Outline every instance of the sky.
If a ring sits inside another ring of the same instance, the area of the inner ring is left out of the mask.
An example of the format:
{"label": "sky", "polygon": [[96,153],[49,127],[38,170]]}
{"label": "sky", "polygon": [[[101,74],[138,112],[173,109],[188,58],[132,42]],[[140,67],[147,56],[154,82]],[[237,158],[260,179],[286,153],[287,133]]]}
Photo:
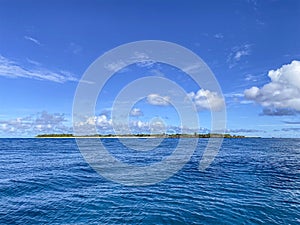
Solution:
{"label": "sky", "polygon": [[[300,2],[295,0],[273,0],[257,1],[253,0],[225,1],[167,1],[150,0],[136,1],[130,0],[124,1],[78,0],[72,1],[0,0],[0,137],[33,137],[38,134],[47,133],[72,133],[72,112],[74,97],[77,88],[84,73],[95,60],[112,49],[127,43],[145,40],[160,40],[175,43],[189,49],[200,57],[212,71],[221,88],[223,96],[199,86],[184,72],[173,66],[160,63],[154,63],[143,65],[135,64],[117,71],[98,95],[94,118],[86,118],[86,123],[94,124],[100,133],[111,133],[114,122],[111,113],[114,100],[123,88],[140,78],[151,77],[162,77],[171,80],[183,88],[196,108],[199,119],[199,133],[206,133],[211,131],[211,112],[220,110],[220,103],[225,102],[227,115],[226,132],[235,135],[270,137],[300,137],[300,31],[299,27],[300,15]],[[180,132],[180,116],[172,105],[173,93],[163,95],[153,92],[138,101],[132,106],[128,120],[123,121],[129,124],[132,133],[151,132],[157,126],[163,125],[168,133]]]}

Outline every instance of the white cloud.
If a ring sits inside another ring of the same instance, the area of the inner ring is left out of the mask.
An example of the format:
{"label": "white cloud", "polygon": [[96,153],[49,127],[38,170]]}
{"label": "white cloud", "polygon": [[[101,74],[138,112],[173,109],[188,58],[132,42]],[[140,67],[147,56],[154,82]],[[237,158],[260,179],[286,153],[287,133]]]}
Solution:
{"label": "white cloud", "polygon": [[254,87],[245,90],[244,94],[246,98],[255,102],[261,105],[265,108],[264,114],[269,115],[291,115],[293,111],[300,112],[300,61],[293,60],[290,64],[283,65],[280,69],[274,70],[269,70],[268,75],[271,80],[269,83],[260,88],[254,86]]}
{"label": "white cloud", "polygon": [[143,116],[143,111],[142,113],[141,109],[137,108],[133,108],[130,113],[130,116],[139,117],[139,116]]}
{"label": "white cloud", "polygon": [[41,43],[36,39],[32,37],[28,36],[24,36],[25,39],[30,41],[40,46],[41,46]]}
{"label": "white cloud", "polygon": [[18,63],[2,56],[0,54],[0,76],[2,76],[12,78],[17,78],[17,77],[34,79],[39,80],[46,80],[55,82],[62,83],[69,81],[78,81],[71,72],[63,71],[55,72],[41,67],[32,69],[26,68],[22,66]]}
{"label": "white cloud", "polygon": [[170,104],[170,97],[168,96],[161,96],[157,94],[151,94],[147,96],[147,102],[152,105],[162,106],[166,106]]}
{"label": "white cloud", "polygon": [[188,97],[194,102],[196,106],[199,111],[205,110],[220,111],[224,108],[225,102],[224,104],[224,99],[215,92],[212,92],[208,90],[202,89],[201,89],[197,91],[197,93],[192,92],[188,94]]}

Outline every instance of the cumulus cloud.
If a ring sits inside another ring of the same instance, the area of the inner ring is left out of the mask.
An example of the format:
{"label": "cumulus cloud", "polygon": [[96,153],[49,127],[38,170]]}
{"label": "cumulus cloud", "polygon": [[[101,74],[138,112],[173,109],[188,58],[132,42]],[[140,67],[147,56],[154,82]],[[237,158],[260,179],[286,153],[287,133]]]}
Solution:
{"label": "cumulus cloud", "polygon": [[149,133],[150,129],[149,122],[145,121],[137,120],[124,120],[124,122],[118,123],[114,123],[112,119],[103,114],[100,115],[92,117],[88,117],[84,119],[80,122],[76,124],[77,128],[77,130],[81,130],[81,135],[86,135],[91,134],[90,131],[90,125],[92,125],[96,127],[98,133],[103,134],[107,134],[112,133],[110,134],[117,132],[117,134],[121,134],[136,133]]}
{"label": "cumulus cloud", "polygon": [[245,98],[253,101],[263,106],[264,107],[263,114],[266,115],[293,115],[300,112],[300,61],[293,60],[290,64],[283,65],[280,69],[274,70],[269,70],[268,75],[271,80],[269,83],[260,88],[254,86],[244,91]]}
{"label": "cumulus cloud", "polygon": [[130,113],[130,116],[139,117],[139,116],[143,116],[143,111],[142,113],[141,109],[137,108],[133,108]]}
{"label": "cumulus cloud", "polygon": [[162,106],[166,106],[170,104],[170,97],[168,96],[161,96],[157,94],[151,94],[147,96],[147,102],[152,105]]}
{"label": "cumulus cloud", "polygon": [[150,133],[150,131],[149,122],[145,121],[137,120],[132,120],[134,121],[130,121],[128,125],[131,132],[134,133]]}
{"label": "cumulus cloud", "polygon": [[157,119],[151,119],[150,121],[144,120],[135,119],[135,117],[128,120],[125,120],[119,123],[114,123],[113,120],[105,115],[102,114],[94,117],[90,117],[82,118],[82,120],[75,125],[77,126],[76,130],[80,130],[80,135],[91,135],[90,130],[90,126],[92,125],[96,127],[98,133],[103,134],[127,134],[131,133],[133,134],[142,133],[146,134],[153,133],[181,133],[183,129],[184,132],[191,133],[197,132],[198,133],[206,133],[210,130],[205,128],[196,129],[184,127],[173,125],[167,125],[163,120]]}
{"label": "cumulus cloud", "polygon": [[30,68],[26,68],[18,63],[2,56],[0,54],[0,76],[2,76],[12,78],[17,78],[17,77],[34,79],[39,80],[45,80],[54,82],[63,83],[69,81],[78,81],[78,79],[74,77],[74,75],[69,72],[65,71],[62,71],[56,72],[40,67],[32,69]]}
{"label": "cumulus cloud", "polygon": [[112,120],[108,118],[108,116],[104,114],[100,114],[102,115],[99,115],[91,117],[87,117],[82,120],[75,126],[80,127],[83,129],[86,127],[89,128],[89,125],[93,125],[100,129],[110,129],[112,125]]}
{"label": "cumulus cloud", "polygon": [[92,123],[94,123],[97,127],[106,128],[111,126],[112,124],[112,120],[110,119],[105,115],[98,115],[100,116],[95,116],[93,119]]}
{"label": "cumulus cloud", "polygon": [[208,90],[202,89],[201,89],[196,92],[197,93],[192,92],[188,94],[188,97],[194,102],[196,106],[199,111],[206,110],[217,111],[221,111],[224,107],[224,99],[215,92],[212,92]]}

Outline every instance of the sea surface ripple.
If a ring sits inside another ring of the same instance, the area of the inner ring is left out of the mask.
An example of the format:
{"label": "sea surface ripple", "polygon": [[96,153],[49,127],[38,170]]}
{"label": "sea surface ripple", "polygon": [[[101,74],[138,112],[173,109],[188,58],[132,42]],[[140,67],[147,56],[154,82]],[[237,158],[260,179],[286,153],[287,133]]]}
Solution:
{"label": "sea surface ripple", "polygon": [[[0,224],[157,224],[300,224],[300,139],[250,139],[225,139],[219,153],[209,168],[204,172],[199,172],[198,168],[201,157],[208,140],[200,139],[196,150],[190,161],[179,171],[170,178],[155,185],[130,187],[122,185],[104,178],[92,169],[82,157],[74,139],[0,139]],[[128,149],[120,143],[118,139],[105,139],[103,141],[117,159],[133,164],[140,165],[155,163],[172,154],[172,150],[178,141],[177,139],[166,139],[153,151],[141,152]],[[187,138],[186,147],[190,146]]]}

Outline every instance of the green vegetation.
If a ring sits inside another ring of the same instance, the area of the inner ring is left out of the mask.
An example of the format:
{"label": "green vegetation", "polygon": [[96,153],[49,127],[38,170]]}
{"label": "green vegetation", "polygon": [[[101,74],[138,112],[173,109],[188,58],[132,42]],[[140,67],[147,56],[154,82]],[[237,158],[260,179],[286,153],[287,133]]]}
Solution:
{"label": "green vegetation", "polygon": [[65,138],[88,137],[110,138],[117,137],[125,137],[123,138],[129,137],[144,138],[148,137],[157,138],[247,138],[244,136],[239,135],[221,134],[214,133],[200,134],[195,133],[193,134],[129,134],[117,135],[111,134],[103,135],[99,134],[82,136],[75,136],[72,134],[42,134],[35,136],[38,138]]}
{"label": "green vegetation", "polygon": [[41,135],[37,135],[36,138],[40,138],[55,137],[59,138],[66,137],[74,137],[73,134],[39,134]]}
{"label": "green vegetation", "polygon": [[198,134],[196,133],[192,135],[190,134],[176,134],[166,135],[170,138],[223,138],[247,138],[244,136],[238,135],[222,134],[206,133],[208,134]]}

